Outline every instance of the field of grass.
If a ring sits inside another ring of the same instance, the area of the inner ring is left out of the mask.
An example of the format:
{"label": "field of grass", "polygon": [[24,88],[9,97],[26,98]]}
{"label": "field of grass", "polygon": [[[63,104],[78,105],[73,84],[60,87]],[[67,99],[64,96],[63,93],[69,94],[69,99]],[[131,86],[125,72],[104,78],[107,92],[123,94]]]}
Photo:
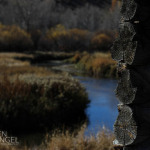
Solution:
{"label": "field of grass", "polygon": [[104,53],[98,52],[92,53],[84,52],[82,53],[78,52],[70,59],[66,61],[76,64],[76,66],[77,68],[82,70],[86,72],[88,75],[96,77],[105,78],[115,78],[117,77],[117,73],[116,67],[117,69],[117,63],[113,60],[112,59],[110,53]]}
{"label": "field of grass", "polygon": [[15,53],[0,53],[0,70],[1,68],[0,77],[0,111],[0,116],[2,124],[0,124],[1,129],[9,131],[9,130],[17,132],[27,132],[25,131],[47,128],[52,128],[57,127],[63,125],[70,126],[72,122],[75,124],[76,122],[86,120],[84,110],[88,105],[89,102],[87,94],[84,87],[79,83],[79,81],[74,79],[70,76],[64,73],[57,74],[48,69],[43,67],[39,67],[31,66],[29,62],[14,59],[17,57],[34,57],[31,55]]}

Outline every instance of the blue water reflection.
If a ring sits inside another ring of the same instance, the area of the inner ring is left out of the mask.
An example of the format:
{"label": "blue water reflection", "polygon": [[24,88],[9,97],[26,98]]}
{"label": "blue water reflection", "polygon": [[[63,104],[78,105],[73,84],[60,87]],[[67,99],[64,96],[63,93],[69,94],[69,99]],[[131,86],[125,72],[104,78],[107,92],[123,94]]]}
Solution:
{"label": "blue water reflection", "polygon": [[88,77],[77,77],[86,89],[88,93],[89,97],[89,98],[91,101],[90,105],[89,106],[86,111],[86,112],[89,117],[89,124],[86,132],[94,132],[96,133],[99,129],[100,126],[104,126],[110,129],[111,130],[113,130],[113,125],[115,121],[118,114],[117,107],[118,102],[115,95],[114,91],[117,85],[117,81],[116,80],[106,79],[96,79]]}

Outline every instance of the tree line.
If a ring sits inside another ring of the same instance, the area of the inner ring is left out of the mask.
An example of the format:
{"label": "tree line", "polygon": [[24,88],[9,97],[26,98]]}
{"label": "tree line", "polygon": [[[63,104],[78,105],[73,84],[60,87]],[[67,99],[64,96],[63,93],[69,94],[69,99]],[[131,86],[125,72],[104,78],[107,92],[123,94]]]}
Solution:
{"label": "tree line", "polygon": [[[89,1],[90,3],[90,0],[81,0],[83,1],[85,5],[81,7],[76,7],[75,9],[61,5],[66,3],[62,1],[64,0],[59,0],[60,3],[58,3],[58,0],[11,0],[7,1],[1,0],[0,3],[0,22],[7,25],[11,25],[13,24],[17,25],[26,30],[29,31],[36,28],[37,29],[42,29],[40,30],[45,31],[48,29],[57,25],[57,24],[61,24],[65,26],[65,27],[69,29],[72,28],[77,28],[84,29],[92,31],[102,30],[109,29],[116,29],[118,26],[119,11],[117,7],[114,11],[110,11],[110,7],[109,5],[105,3],[105,7],[99,7],[95,5],[91,5],[85,2]],[[67,1],[68,3],[71,1]],[[99,1],[96,2],[100,2],[100,0]]]}
{"label": "tree line", "polygon": [[58,50],[82,50],[93,49],[100,50],[98,49],[106,50],[113,40],[116,35],[116,32],[118,28],[118,22],[120,15],[119,11],[119,7],[114,7],[116,0],[112,0],[113,7],[106,3],[101,7],[91,4],[85,0],[81,0],[84,2],[84,5],[80,5],[80,7],[76,7],[72,8],[64,5],[63,0],[58,1],[54,0],[10,0],[8,1],[0,0],[0,36],[1,34],[0,43],[0,50],[14,50],[33,49]]}

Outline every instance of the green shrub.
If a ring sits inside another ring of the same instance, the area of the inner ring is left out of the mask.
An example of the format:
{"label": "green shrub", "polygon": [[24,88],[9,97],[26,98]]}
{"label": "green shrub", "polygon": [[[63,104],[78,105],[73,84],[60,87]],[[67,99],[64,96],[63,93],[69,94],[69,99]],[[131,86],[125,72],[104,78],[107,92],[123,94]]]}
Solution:
{"label": "green shrub", "polygon": [[7,26],[0,24],[0,51],[6,50],[9,51],[21,51],[29,49],[31,49],[33,45],[30,35],[24,30],[19,27],[14,25],[12,26]]}

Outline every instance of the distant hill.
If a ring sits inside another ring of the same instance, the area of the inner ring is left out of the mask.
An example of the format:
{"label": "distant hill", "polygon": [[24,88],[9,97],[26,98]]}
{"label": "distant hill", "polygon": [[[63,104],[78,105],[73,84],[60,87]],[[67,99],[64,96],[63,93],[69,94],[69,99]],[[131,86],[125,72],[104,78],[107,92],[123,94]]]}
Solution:
{"label": "distant hill", "polygon": [[87,3],[101,7],[102,7],[106,5],[110,5],[111,4],[111,0],[56,0],[56,2],[65,6],[72,7],[70,8],[74,8],[78,7],[83,6]]}

